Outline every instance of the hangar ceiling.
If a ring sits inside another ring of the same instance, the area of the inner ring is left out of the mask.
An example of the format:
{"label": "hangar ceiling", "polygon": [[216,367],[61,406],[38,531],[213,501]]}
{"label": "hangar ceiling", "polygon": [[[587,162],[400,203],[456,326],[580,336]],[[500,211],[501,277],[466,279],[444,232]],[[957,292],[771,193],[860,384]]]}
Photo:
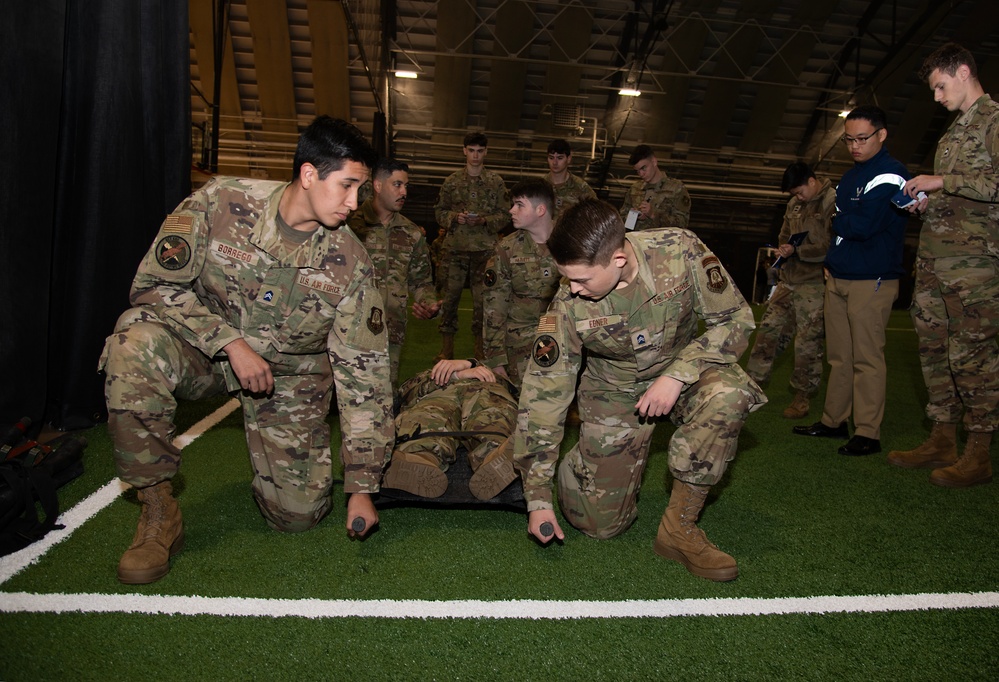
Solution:
{"label": "hangar ceiling", "polygon": [[[298,131],[320,112],[349,119],[391,154],[411,163],[412,199],[406,213],[425,226],[433,221],[431,206],[442,179],[462,165],[460,138],[470,129],[486,131],[490,140],[487,164],[509,182],[546,172],[546,147],[551,138],[566,137],[574,147],[573,169],[616,205],[635,176],[626,158],[636,144],[652,144],[666,173],[684,181],[692,197],[692,229],[765,240],[774,230],[787,197],[779,192],[780,176],[788,163],[801,158],[835,179],[852,163],[838,140],[843,131],[839,111],[857,104],[875,103],[889,112],[889,150],[914,171],[930,169],[936,140],[951,119],[914,74],[925,55],[948,40],[958,40],[976,54],[986,92],[999,81],[999,34],[995,0],[697,0],[603,0],[599,2],[498,0],[190,0],[192,113],[195,141],[211,140],[213,102],[219,102],[218,172],[286,179]],[[626,83],[642,93],[636,98],[617,94]],[[396,69],[415,71],[417,79],[397,78]],[[217,93],[213,74],[222,73]]]}

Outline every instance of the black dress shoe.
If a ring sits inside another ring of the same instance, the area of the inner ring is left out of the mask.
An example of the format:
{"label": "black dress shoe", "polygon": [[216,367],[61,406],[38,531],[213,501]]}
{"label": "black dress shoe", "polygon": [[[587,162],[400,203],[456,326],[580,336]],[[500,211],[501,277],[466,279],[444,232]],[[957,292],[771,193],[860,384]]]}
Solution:
{"label": "black dress shoe", "polygon": [[849,438],[847,424],[845,421],[836,427],[830,427],[825,425],[820,421],[808,426],[801,425],[793,427],[793,433],[801,435],[846,439]]}
{"label": "black dress shoe", "polygon": [[839,454],[851,456],[863,456],[881,452],[880,440],[873,439],[857,435],[854,435],[847,443],[838,449]]}

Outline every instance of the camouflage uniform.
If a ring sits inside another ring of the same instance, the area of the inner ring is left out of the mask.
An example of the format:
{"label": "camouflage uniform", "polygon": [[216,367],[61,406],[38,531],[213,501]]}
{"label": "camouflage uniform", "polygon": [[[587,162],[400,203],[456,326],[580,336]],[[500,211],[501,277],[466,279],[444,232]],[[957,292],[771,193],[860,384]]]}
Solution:
{"label": "camouflage uniform", "polygon": [[658,229],[668,227],[686,228],[689,222],[691,201],[688,193],[681,181],[669,177],[663,172],[660,181],[651,185],[640,179],[632,185],[625,197],[620,213],[623,221],[627,221],[629,211],[637,208],[650,196],[650,218],[639,217],[635,230]]}
{"label": "camouflage uniform", "polygon": [[[559,500],[566,519],[585,533],[601,538],[614,536],[627,528],[636,516],[636,501],[656,419],[639,418],[635,405],[654,380],[665,374],[686,384],[669,416],[677,427],[669,446],[669,470],[676,479],[699,486],[716,484],[735,455],[739,432],[748,413],[766,402],[766,396],[736,363],[754,326],[753,313],[718,260],[692,232],[674,229],[627,234],[638,257],[638,274],[632,283],[596,301],[571,296],[569,284],[563,283],[547,314],[539,321],[533,353],[523,384],[513,454],[523,479],[528,511],[552,509],[551,481],[557,463],[567,410],[574,394],[584,346],[587,351],[586,367],[579,381],[578,400],[582,423],[578,442],[565,457],[558,474]],[[707,329],[697,336],[699,316]]]}
{"label": "camouflage uniform", "polygon": [[[457,307],[466,279],[470,282],[473,301],[473,329],[477,338],[482,333],[482,283],[487,260],[492,255],[499,232],[509,223],[509,197],[502,178],[497,174],[484,168],[478,176],[470,176],[464,168],[449,176],[443,183],[435,207],[435,216],[440,227],[446,231],[442,247],[441,267],[438,273],[439,289],[444,301],[440,331],[444,334],[456,334],[458,326]],[[486,221],[480,225],[459,224],[456,216],[463,212],[473,212]]]}
{"label": "camouflage uniform", "polygon": [[[253,493],[268,524],[281,531],[301,531],[313,526],[330,510],[333,466],[327,417],[332,384],[336,382],[341,420],[345,492],[376,492],[393,437],[387,346],[381,301],[366,252],[350,230],[320,228],[301,245],[289,244],[281,235],[277,206],[287,184],[219,177],[184,201],[163,223],[133,282],[130,298],[133,307],[121,316],[106,343],[100,366],[107,370],[106,395],[118,475],[140,489],[174,477],[180,464],[180,452],[173,444],[176,398],[195,399],[223,392],[239,392],[254,478]],[[275,384],[273,396],[250,395],[241,388],[222,348],[240,337],[271,366]]]}
{"label": "camouflage uniform", "polygon": [[759,383],[766,383],[769,379],[774,360],[787,347],[789,338],[797,331],[795,343],[795,366],[790,382],[792,388],[809,397],[816,393],[821,380],[824,349],[824,328],[823,309],[824,287],[823,262],[831,240],[831,224],[835,211],[836,193],[829,180],[823,179],[819,190],[809,203],[792,198],[788,203],[778,243],[785,244],[793,234],[808,231],[807,237],[779,269],[780,281],[769,302],[757,333],[747,366],[748,373]]}
{"label": "camouflage uniform", "polygon": [[405,339],[410,295],[418,302],[432,306],[436,301],[428,248],[424,230],[399,213],[394,213],[388,224],[384,226],[378,219],[372,199],[368,199],[350,216],[349,225],[364,245],[371,259],[377,277],[382,298],[386,305],[386,315],[391,363],[391,378],[393,387],[397,384],[400,356]]}
{"label": "camouflage uniform", "polygon": [[399,391],[396,428],[401,440],[419,428],[422,434],[433,432],[470,432],[468,436],[425,436],[396,444],[395,453],[408,453],[429,456],[445,471],[455,460],[459,446],[466,447],[472,472],[477,471],[484,458],[513,432],[517,412],[516,389],[502,377],[497,376],[497,382],[486,382],[475,379],[452,379],[445,387],[438,386],[431,377],[432,370],[427,370],[405,381]]}
{"label": "camouflage uniform", "polygon": [[934,164],[935,174],[945,177],[942,191],[931,193],[917,253],[915,291],[911,311],[920,344],[920,361],[929,396],[926,412],[931,421],[955,423],[963,419],[967,431],[993,432],[999,427],[999,353],[996,341],[999,324],[999,176],[996,169],[999,164],[999,104],[984,94],[963,114],[958,116],[938,143]]}
{"label": "camouflage uniform", "polygon": [[557,185],[552,180],[552,176],[550,172],[545,178],[552,185],[556,198],[553,222],[556,222],[563,212],[583,199],[596,198],[596,194],[583,179],[570,173],[565,182]]}
{"label": "camouflage uniform", "polygon": [[554,261],[545,245],[536,243],[526,230],[518,230],[498,243],[494,256],[490,259],[484,276],[485,292],[483,297],[484,317],[483,335],[485,364],[491,367],[505,366],[512,382],[518,387],[522,384],[523,371],[531,352],[539,318],[547,309],[558,288],[560,276]]}

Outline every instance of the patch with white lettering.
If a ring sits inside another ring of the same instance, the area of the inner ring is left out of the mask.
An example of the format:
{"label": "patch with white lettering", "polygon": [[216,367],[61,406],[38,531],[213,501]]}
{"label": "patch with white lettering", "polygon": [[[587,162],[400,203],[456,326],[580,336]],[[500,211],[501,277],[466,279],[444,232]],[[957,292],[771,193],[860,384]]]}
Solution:
{"label": "patch with white lettering", "polygon": [[297,284],[319,291],[326,294],[342,295],[343,291],[341,286],[332,282],[325,278],[317,275],[310,276],[306,274],[300,274],[297,279]]}
{"label": "patch with white lettering", "polygon": [[217,240],[212,240],[210,247],[211,251],[231,260],[235,260],[246,263],[250,265],[257,265],[259,258],[257,254],[245,251]]}
{"label": "patch with white lettering", "polygon": [[536,257],[530,256],[515,256],[510,259],[511,264],[517,264],[532,263],[538,260]]}
{"label": "patch with white lettering", "polygon": [[169,235],[162,238],[158,243],[155,250],[157,262],[165,269],[173,271],[179,270],[185,267],[190,261],[192,253],[190,246],[186,240],[181,237],[174,235]]}
{"label": "patch with white lettering", "polygon": [[577,321],[575,329],[579,332],[600,328],[620,323],[623,319],[621,315],[612,315],[596,318],[590,318]]}
{"label": "patch with white lettering", "polygon": [[727,288],[728,282],[721,269],[720,261],[714,256],[708,256],[702,260],[701,266],[705,271],[707,279],[707,286],[713,293],[720,294]]}
{"label": "patch with white lettering", "polygon": [[560,350],[557,342],[551,335],[541,335],[535,341],[532,354],[533,359],[539,366],[547,368],[552,366],[558,359],[560,354]]}
{"label": "patch with white lettering", "polygon": [[373,334],[377,335],[381,334],[384,329],[383,311],[377,307],[372,307],[367,323],[367,327]]}

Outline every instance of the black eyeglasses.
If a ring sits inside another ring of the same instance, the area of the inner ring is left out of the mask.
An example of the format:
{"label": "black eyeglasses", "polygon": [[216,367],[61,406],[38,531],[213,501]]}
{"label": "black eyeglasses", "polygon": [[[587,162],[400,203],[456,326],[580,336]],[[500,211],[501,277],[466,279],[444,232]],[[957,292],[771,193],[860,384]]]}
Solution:
{"label": "black eyeglasses", "polygon": [[867,141],[876,135],[878,131],[884,129],[879,127],[870,134],[865,136],[849,137],[844,135],[840,138],[843,143],[848,146],[856,145],[861,146],[866,145]]}

